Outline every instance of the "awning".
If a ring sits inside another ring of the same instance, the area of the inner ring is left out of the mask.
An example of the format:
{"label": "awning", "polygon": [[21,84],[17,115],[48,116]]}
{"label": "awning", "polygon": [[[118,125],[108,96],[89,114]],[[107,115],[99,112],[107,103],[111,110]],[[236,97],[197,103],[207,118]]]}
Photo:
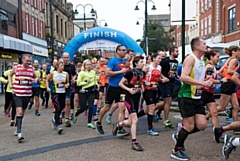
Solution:
{"label": "awning", "polygon": [[6,35],[0,34],[0,47],[4,48],[5,49],[9,49],[16,50],[29,53],[32,53],[33,49],[32,45],[29,42],[22,40],[12,37]]}

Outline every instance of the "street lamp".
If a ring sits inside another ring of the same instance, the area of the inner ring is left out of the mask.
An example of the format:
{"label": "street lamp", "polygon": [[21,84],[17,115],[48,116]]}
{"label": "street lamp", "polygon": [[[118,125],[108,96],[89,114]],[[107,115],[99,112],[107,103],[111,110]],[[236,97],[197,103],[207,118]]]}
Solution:
{"label": "street lamp", "polygon": [[140,25],[139,20],[141,20],[145,21],[145,19],[141,17],[139,18],[138,19],[136,23],[136,25]]}
{"label": "street lamp", "polygon": [[138,1],[136,6],[135,9],[135,10],[139,10],[138,4],[141,2],[143,2],[145,5],[145,37],[144,35],[145,40],[146,54],[147,56],[148,54],[148,12],[147,3],[149,2],[153,3],[152,9],[150,10],[156,10],[156,8],[154,2],[151,0],[142,0]]}
{"label": "street lamp", "polygon": [[83,4],[78,4],[75,9],[74,13],[75,15],[79,14],[77,8],[80,6],[82,6],[84,10],[84,14],[83,12],[84,16],[84,30],[86,30],[86,20],[85,9],[87,6],[91,6],[92,8],[90,12],[92,15],[93,16],[95,16],[95,10],[94,10],[92,5],[91,4],[81,5]]}
{"label": "street lamp", "polygon": [[97,21],[101,27],[101,22],[105,21],[103,22],[105,22],[104,26],[107,27],[108,25],[105,19],[100,19],[102,20],[97,20]]}

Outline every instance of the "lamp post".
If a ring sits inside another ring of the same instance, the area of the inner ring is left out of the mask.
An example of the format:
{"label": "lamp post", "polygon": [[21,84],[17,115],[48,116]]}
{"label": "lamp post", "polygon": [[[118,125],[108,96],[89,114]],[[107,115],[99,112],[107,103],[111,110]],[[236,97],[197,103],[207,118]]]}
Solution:
{"label": "lamp post", "polygon": [[139,10],[138,4],[141,2],[143,2],[145,5],[145,33],[144,37],[145,41],[146,53],[147,56],[148,54],[148,11],[147,4],[148,2],[152,2],[153,3],[152,10],[156,10],[156,8],[153,1],[151,0],[142,0],[138,1],[136,6],[135,9],[135,10]]}
{"label": "lamp post", "polygon": [[91,4],[81,5],[83,4],[78,4],[75,9],[74,14],[76,14],[74,15],[79,14],[77,10],[78,7],[81,6],[83,7],[84,11],[83,16],[84,14],[84,30],[86,30],[86,20],[85,9],[87,6],[91,6],[92,8],[90,12],[92,15],[93,16],[95,16],[95,10],[94,10],[92,5]]}
{"label": "lamp post", "polygon": [[105,22],[104,26],[107,27],[108,25],[105,19],[100,19],[102,20],[97,20],[97,23],[98,21],[100,28],[101,26],[101,22],[105,21],[103,22]]}

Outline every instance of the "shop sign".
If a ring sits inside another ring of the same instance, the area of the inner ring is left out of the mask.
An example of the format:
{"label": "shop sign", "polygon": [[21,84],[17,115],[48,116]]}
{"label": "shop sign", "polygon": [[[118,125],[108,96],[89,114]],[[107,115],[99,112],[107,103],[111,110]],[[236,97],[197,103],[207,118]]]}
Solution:
{"label": "shop sign", "polygon": [[5,59],[12,59],[14,57],[10,54],[0,54],[0,58]]}

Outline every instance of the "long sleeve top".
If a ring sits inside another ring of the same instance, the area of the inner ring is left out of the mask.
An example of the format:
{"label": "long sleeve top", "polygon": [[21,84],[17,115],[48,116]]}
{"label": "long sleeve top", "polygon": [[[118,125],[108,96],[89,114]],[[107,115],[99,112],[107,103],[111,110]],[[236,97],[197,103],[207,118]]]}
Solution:
{"label": "long sleeve top", "polygon": [[[77,86],[81,86],[83,88],[81,89],[86,89],[93,86],[97,84],[96,74],[95,71],[91,70],[90,71],[84,70],[85,71],[81,71],[78,76],[77,82]],[[90,79],[90,82],[87,82],[88,79]]]}

